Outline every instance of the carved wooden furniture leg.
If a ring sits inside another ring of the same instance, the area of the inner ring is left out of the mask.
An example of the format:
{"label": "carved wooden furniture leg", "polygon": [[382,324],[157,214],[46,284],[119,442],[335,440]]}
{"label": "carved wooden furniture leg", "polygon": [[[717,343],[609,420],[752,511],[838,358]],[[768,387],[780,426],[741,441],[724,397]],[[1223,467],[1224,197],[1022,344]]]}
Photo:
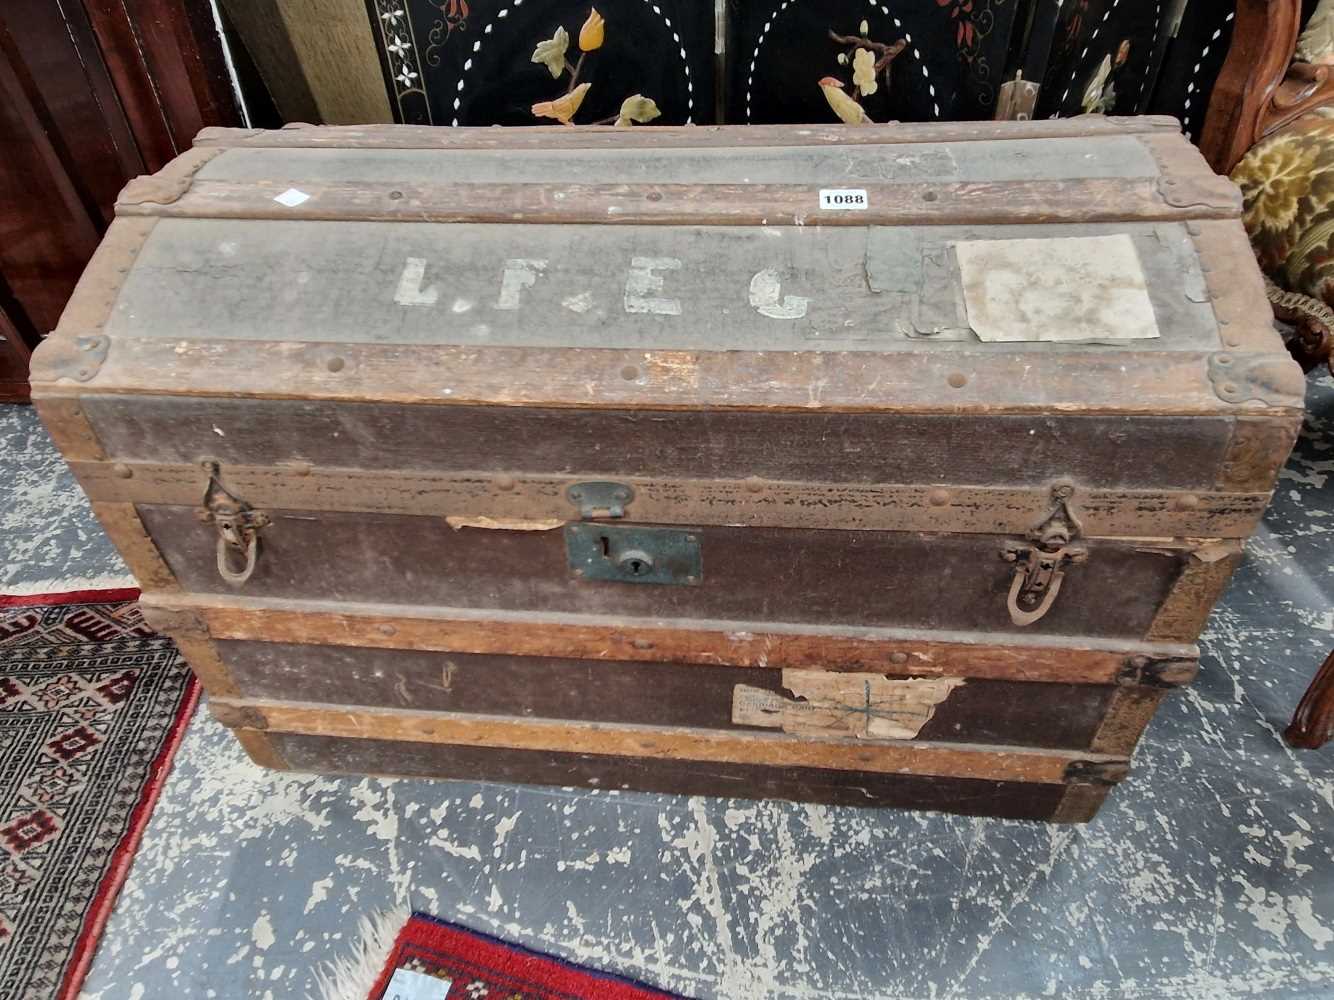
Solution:
{"label": "carved wooden furniture leg", "polygon": [[1334,312],[1323,300],[1299,293],[1284,291],[1266,277],[1266,291],[1275,315],[1279,320],[1292,324],[1295,329],[1294,335],[1286,341],[1286,346],[1294,358],[1307,373],[1324,363],[1334,375]]}
{"label": "carved wooden furniture leg", "polygon": [[1332,651],[1322,665],[1302,698],[1284,735],[1287,742],[1295,748],[1308,749],[1318,749],[1326,743],[1334,732],[1334,651]]}

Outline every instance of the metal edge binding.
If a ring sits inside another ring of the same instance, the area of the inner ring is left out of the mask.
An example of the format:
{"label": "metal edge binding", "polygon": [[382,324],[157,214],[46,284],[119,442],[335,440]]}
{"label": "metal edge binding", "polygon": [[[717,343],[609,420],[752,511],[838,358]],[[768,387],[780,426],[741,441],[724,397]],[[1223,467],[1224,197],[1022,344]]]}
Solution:
{"label": "metal edge binding", "polygon": [[1068,783],[1075,783],[1112,786],[1124,780],[1129,775],[1129,762],[1125,760],[1098,761],[1090,760],[1072,760],[1065,769],[1064,780]]}
{"label": "metal edge binding", "polygon": [[1117,679],[1118,684],[1126,686],[1140,686],[1158,689],[1171,689],[1187,686],[1198,675],[1198,659],[1170,656],[1153,656],[1138,654],[1128,657]]}
{"label": "metal edge binding", "polygon": [[1287,354],[1254,354],[1223,351],[1210,355],[1208,361],[1208,377],[1217,396],[1226,403],[1242,404],[1254,401],[1270,406],[1300,408],[1304,406],[1305,378],[1298,364]]}
{"label": "metal edge binding", "polygon": [[30,380],[35,383],[68,380],[86,383],[96,377],[109,353],[111,340],[105,333],[79,333],[63,331],[55,335],[45,338],[34,352],[31,363]]}

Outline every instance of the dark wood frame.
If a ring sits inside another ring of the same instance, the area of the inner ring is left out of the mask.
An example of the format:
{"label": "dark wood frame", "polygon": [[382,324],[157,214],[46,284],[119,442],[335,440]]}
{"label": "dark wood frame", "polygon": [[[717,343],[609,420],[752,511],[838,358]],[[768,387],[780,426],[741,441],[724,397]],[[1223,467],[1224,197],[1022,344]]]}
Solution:
{"label": "dark wood frame", "polygon": [[[1308,112],[1334,101],[1334,66],[1293,61],[1302,23],[1302,0],[1238,0],[1236,21],[1231,47],[1211,97],[1199,148],[1217,172],[1228,174],[1253,145]],[[1334,653],[1330,653],[1304,695],[1283,735],[1290,746],[1317,750],[1334,735]],[[1303,311],[1274,307],[1280,318],[1297,324],[1297,334],[1288,347],[1307,372],[1321,362],[1334,368],[1331,354],[1332,338],[1327,316],[1309,316]]]}
{"label": "dark wood frame", "polygon": [[27,360],[43,336],[55,326],[62,305],[112,219],[115,195],[131,177],[158,170],[191,145],[194,135],[206,126],[239,124],[239,111],[209,4],[174,0],[77,0],[57,5],[45,0],[9,0],[0,10],[0,129],[7,155],[0,167],[0,243],[0,401],[27,401]]}
{"label": "dark wood frame", "polygon": [[1311,110],[1334,101],[1334,67],[1292,61],[1302,25],[1302,0],[1238,0],[1233,39],[1225,62],[1213,89],[1200,141],[1200,148],[1215,171],[1226,175],[1256,142]]}

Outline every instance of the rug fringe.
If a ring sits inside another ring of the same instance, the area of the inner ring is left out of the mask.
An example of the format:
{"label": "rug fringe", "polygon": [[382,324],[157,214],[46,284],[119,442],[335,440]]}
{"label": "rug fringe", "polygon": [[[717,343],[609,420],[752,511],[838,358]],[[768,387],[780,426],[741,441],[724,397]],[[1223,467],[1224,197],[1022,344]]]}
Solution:
{"label": "rug fringe", "polygon": [[351,954],[335,958],[316,970],[315,978],[319,993],[318,1000],[365,1000],[376,983],[390,954],[399,932],[411,917],[411,908],[399,906],[362,918],[358,927],[358,941]]}
{"label": "rug fringe", "polygon": [[122,574],[94,577],[68,577],[22,582],[13,582],[0,584],[0,594],[19,597],[64,593],[74,591],[115,590],[138,587],[135,577]]}

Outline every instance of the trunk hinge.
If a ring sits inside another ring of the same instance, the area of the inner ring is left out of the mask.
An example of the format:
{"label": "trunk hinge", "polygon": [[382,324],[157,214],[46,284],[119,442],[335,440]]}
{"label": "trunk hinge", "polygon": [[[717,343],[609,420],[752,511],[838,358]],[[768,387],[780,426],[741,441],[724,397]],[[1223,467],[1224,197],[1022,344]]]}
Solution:
{"label": "trunk hinge", "polygon": [[1066,568],[1071,564],[1085,561],[1088,555],[1086,547],[1072,544],[1082,528],[1068,504],[1075,490],[1070,483],[1058,483],[1051,488],[1055,509],[1040,526],[1032,531],[1025,542],[1007,541],[1002,548],[1001,557],[1015,564],[1013,579],[1008,593],[1007,606],[1012,622],[1019,626],[1031,625],[1045,616],[1052,606],[1061,588]]}
{"label": "trunk hinge", "polygon": [[[207,460],[200,464],[209,474],[209,482],[203,500],[202,522],[213,522],[217,530],[217,570],[224,581],[233,586],[243,585],[253,574],[260,551],[260,531],[272,522],[265,512],[255,510],[248,504],[228,491],[220,482],[220,467],[216,461]],[[235,566],[239,558],[240,567]]]}

